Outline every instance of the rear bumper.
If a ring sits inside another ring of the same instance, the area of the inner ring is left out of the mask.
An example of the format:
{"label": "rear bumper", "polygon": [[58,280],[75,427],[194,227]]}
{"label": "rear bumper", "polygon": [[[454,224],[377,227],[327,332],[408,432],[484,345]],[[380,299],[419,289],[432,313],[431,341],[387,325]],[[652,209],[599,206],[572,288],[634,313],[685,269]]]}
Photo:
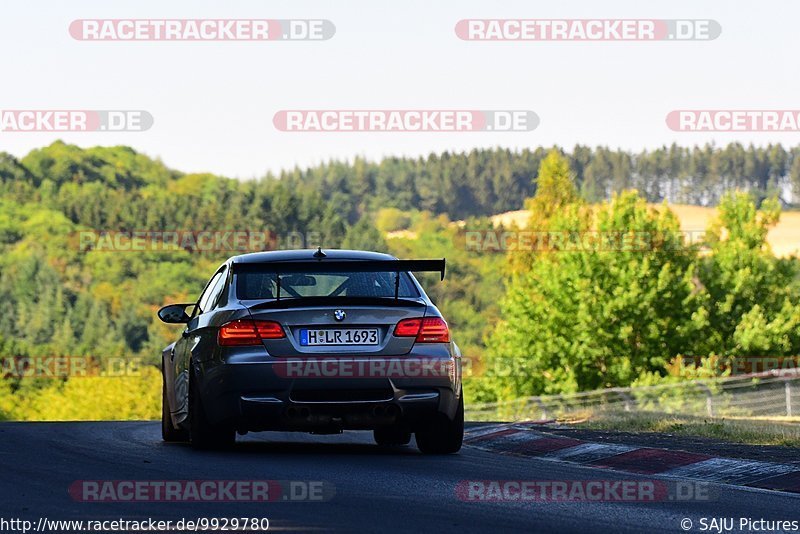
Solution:
{"label": "rear bumper", "polygon": [[[440,414],[452,419],[456,413],[460,391],[460,357],[436,357],[435,372],[414,376],[399,376],[390,372],[380,376],[353,373],[340,375],[297,373],[297,367],[287,367],[287,360],[271,358],[257,362],[250,358],[243,359],[229,358],[227,362],[203,366],[197,376],[201,377],[198,388],[207,417],[213,424],[228,423],[240,431],[287,430],[332,432],[348,429],[372,429],[389,425],[399,424],[411,430]],[[393,366],[400,369],[415,357],[403,356],[390,358],[352,359],[336,358],[336,369],[343,362],[359,362],[363,365]]]}

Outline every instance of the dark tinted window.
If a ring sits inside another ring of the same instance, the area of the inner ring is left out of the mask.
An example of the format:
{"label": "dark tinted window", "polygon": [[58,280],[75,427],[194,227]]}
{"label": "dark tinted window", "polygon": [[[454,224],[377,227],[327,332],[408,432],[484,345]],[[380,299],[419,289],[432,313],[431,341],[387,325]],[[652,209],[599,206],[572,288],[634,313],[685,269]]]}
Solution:
{"label": "dark tinted window", "polygon": [[[395,273],[358,273],[323,273],[301,274],[285,273],[280,275],[281,294],[280,298],[335,297],[395,297]],[[238,274],[237,291],[239,298],[246,300],[274,299],[277,295],[277,279],[275,273],[263,272],[243,272]],[[399,297],[414,298],[420,296],[408,273],[400,273]]]}
{"label": "dark tinted window", "polygon": [[229,272],[227,270],[223,275],[220,280],[219,287],[219,291],[215,291],[215,295],[211,301],[211,309],[215,309],[226,304],[227,304],[230,282],[229,276]]}
{"label": "dark tinted window", "polygon": [[208,311],[215,302],[225,284],[226,279],[224,270],[216,273],[207,286],[207,287],[199,301],[199,312],[202,313]]}

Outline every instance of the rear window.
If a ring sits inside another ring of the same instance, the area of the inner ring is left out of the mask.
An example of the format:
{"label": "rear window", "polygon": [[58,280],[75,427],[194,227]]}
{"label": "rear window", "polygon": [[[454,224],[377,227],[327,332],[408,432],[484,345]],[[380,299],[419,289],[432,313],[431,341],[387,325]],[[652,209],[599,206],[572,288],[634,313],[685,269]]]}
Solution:
{"label": "rear window", "polygon": [[[395,273],[381,272],[377,273],[349,272],[338,273],[280,273],[280,298],[337,297],[395,297]],[[246,300],[277,299],[277,274],[268,272],[242,272],[237,275],[237,294],[240,299]],[[399,298],[415,298],[420,296],[408,273],[400,273]]]}

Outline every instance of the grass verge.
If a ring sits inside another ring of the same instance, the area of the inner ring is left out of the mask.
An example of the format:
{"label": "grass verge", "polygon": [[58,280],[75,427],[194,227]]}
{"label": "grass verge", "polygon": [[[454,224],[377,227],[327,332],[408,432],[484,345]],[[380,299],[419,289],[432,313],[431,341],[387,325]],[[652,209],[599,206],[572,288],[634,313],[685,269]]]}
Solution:
{"label": "grass verge", "polygon": [[595,430],[659,433],[682,436],[705,437],[729,442],[756,445],[776,445],[792,447],[800,447],[800,417],[748,418],[735,418],[729,417],[721,418],[698,417],[659,413],[596,413],[581,420],[567,421],[574,426]]}

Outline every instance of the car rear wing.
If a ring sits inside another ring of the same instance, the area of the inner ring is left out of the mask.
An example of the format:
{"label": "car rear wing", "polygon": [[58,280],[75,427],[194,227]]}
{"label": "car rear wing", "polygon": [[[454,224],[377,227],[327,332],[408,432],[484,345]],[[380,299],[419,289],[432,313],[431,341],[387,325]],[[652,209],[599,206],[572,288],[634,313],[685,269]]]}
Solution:
{"label": "car rear wing", "polygon": [[400,272],[439,272],[441,281],[445,278],[446,259],[398,260],[334,260],[321,258],[312,260],[241,263],[234,263],[232,267],[233,273],[251,272],[268,273],[275,273],[278,290],[278,298],[280,294],[280,274],[348,273],[355,272],[383,272],[396,273],[395,282],[395,300],[399,297]]}

